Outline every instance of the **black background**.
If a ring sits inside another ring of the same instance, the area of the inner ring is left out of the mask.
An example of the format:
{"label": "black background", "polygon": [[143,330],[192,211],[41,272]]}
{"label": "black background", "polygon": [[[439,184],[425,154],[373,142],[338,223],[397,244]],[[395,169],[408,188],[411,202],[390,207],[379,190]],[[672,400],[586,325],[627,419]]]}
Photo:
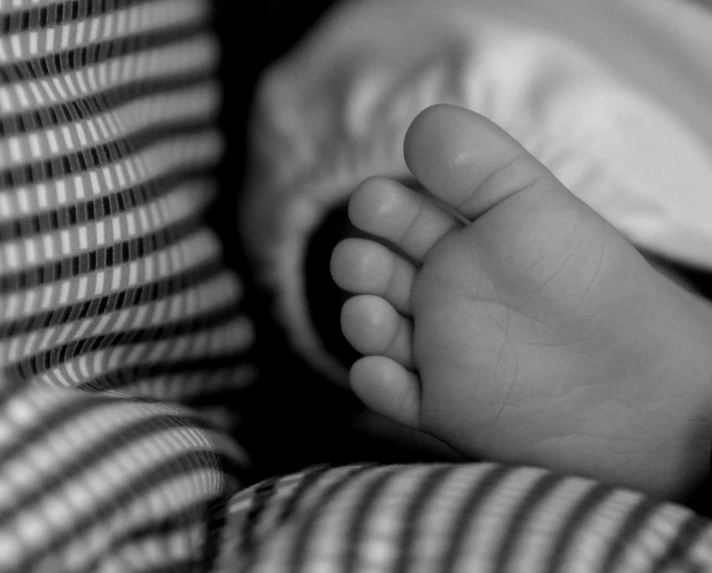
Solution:
{"label": "black background", "polygon": [[[223,54],[221,68],[224,92],[224,102],[221,120],[226,141],[226,153],[219,171],[222,193],[208,214],[209,222],[223,240],[226,261],[246,283],[246,293],[242,304],[255,319],[257,345],[252,353],[263,375],[249,391],[238,396],[236,407],[247,414],[238,437],[253,457],[256,470],[249,481],[298,470],[315,463],[339,464],[362,461],[386,461],[391,462],[424,461],[429,458],[407,446],[382,443],[355,430],[351,424],[352,416],[362,410],[360,403],[352,396],[319,376],[290,351],[283,333],[270,314],[271,296],[250,281],[251,273],[237,236],[235,215],[246,164],[246,135],[255,86],[264,68],[296,45],[333,1],[315,0],[308,2],[270,1],[248,6],[226,0],[216,0],[216,27],[221,38]],[[310,264],[328,270],[328,253],[331,248],[328,240],[320,243],[321,251]],[[328,328],[338,327],[339,299],[327,302],[324,314],[335,318]],[[320,284],[328,296],[335,296],[328,276],[322,276]]]}

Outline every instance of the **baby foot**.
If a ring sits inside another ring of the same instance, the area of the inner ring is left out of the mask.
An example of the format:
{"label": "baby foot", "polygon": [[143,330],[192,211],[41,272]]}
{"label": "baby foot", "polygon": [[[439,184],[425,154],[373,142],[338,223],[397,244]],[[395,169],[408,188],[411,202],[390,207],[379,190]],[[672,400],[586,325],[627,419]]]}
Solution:
{"label": "baby foot", "polygon": [[544,466],[641,489],[651,494],[679,497],[709,472],[710,396],[712,382],[712,312],[706,303],[659,273],[616,230],[570,192],[508,134],[478,114],[454,106],[440,105],[425,110],[414,120],[405,139],[405,161],[425,191],[420,193],[385,177],[365,181],[350,198],[349,215],[354,225],[378,240],[348,239],[337,245],[332,257],[332,276],[340,287],[355,294],[342,308],[343,334],[364,357],[353,365],[350,376],[352,388],[367,405],[401,423],[426,431],[467,456]]}

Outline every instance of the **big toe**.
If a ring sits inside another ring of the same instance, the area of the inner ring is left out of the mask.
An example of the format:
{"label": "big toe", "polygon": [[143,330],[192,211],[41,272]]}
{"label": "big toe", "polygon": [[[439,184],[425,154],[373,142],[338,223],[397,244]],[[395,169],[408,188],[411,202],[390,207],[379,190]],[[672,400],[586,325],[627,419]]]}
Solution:
{"label": "big toe", "polygon": [[406,135],[404,146],[405,159],[411,171],[431,193],[456,209],[467,219],[475,219],[505,200],[522,191],[531,190],[568,194],[566,189],[549,170],[530,154],[522,145],[497,125],[475,112],[450,104],[439,104],[422,111],[412,123]]}
{"label": "big toe", "polygon": [[[405,159],[420,183],[471,222],[449,242],[438,245],[440,249],[428,262],[435,271],[429,274],[438,280],[472,264],[480,277],[487,275],[490,281],[471,281],[465,274],[460,282],[471,296],[491,296],[517,308],[525,304],[547,320],[554,320],[556,313],[548,316],[551,300],[556,300],[560,311],[566,300],[565,308],[578,316],[577,306],[585,302],[593,307],[606,299],[606,289],[591,290],[603,275],[611,277],[625,273],[632,277],[645,265],[639,254],[614,228],[566,188],[551,172],[505,131],[479,114],[456,106],[441,104],[425,109],[411,124],[405,139]],[[457,258],[463,263],[456,266],[442,262],[447,249],[467,256]]]}

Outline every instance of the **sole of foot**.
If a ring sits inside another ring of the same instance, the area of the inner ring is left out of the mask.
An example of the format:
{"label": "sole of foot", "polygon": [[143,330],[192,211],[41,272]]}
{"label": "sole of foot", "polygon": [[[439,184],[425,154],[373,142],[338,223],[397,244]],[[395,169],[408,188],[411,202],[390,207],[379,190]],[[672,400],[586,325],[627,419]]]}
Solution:
{"label": "sole of foot", "polygon": [[344,335],[363,357],[352,366],[351,387],[370,408],[402,424],[428,432],[466,456],[547,467],[636,488],[660,496],[677,499],[707,475],[712,424],[709,416],[712,384],[712,311],[706,302],[657,272],[623,236],[567,189],[514,139],[483,116],[456,106],[437,105],[417,116],[406,135],[404,151],[408,166],[425,191],[420,193],[388,178],[369,178],[354,192],[349,205],[350,222],[375,239],[347,239],[336,245],[330,267],[335,283],[354,295],[343,307],[341,321]]}

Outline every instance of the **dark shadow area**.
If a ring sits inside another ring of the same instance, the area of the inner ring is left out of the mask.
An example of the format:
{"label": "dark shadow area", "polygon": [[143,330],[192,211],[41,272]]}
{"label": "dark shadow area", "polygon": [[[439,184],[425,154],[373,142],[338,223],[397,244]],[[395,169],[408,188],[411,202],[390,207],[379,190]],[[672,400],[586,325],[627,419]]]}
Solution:
{"label": "dark shadow area", "polygon": [[[236,227],[236,214],[247,163],[247,134],[251,107],[256,85],[263,70],[297,43],[333,1],[319,0],[305,3],[274,1],[249,5],[236,14],[236,3],[216,1],[216,26],[220,35],[223,53],[220,73],[222,78],[224,103],[220,118],[226,144],[225,155],[218,171],[222,192],[208,214],[208,221],[223,242],[225,263],[237,272],[244,283],[245,290],[241,305],[253,319],[256,332],[256,346],[249,352],[262,373],[258,382],[235,397],[235,407],[246,414],[239,428],[239,440],[253,458],[255,470],[248,478],[250,482],[273,475],[289,473],[317,463],[343,464],[361,461],[401,462],[420,461],[419,454],[403,444],[386,444],[360,431],[351,421],[364,408],[351,394],[338,388],[310,368],[290,348],[282,328],[275,320],[271,311],[273,304],[272,295],[254,283],[247,258],[240,244]],[[316,279],[309,282],[311,305],[317,309],[315,318],[334,347],[330,349],[348,364],[357,356],[342,337],[338,324],[341,295],[328,274],[330,251],[342,235],[346,215],[337,209],[311,239],[306,271]]]}
{"label": "dark shadow area", "polygon": [[330,269],[330,262],[332,250],[343,237],[356,235],[356,230],[348,219],[347,204],[340,204],[329,212],[320,225],[310,238],[304,268],[306,298],[310,317],[327,351],[345,365],[350,365],[360,357],[343,336],[340,324],[341,308],[349,296],[338,287],[331,278]]}

